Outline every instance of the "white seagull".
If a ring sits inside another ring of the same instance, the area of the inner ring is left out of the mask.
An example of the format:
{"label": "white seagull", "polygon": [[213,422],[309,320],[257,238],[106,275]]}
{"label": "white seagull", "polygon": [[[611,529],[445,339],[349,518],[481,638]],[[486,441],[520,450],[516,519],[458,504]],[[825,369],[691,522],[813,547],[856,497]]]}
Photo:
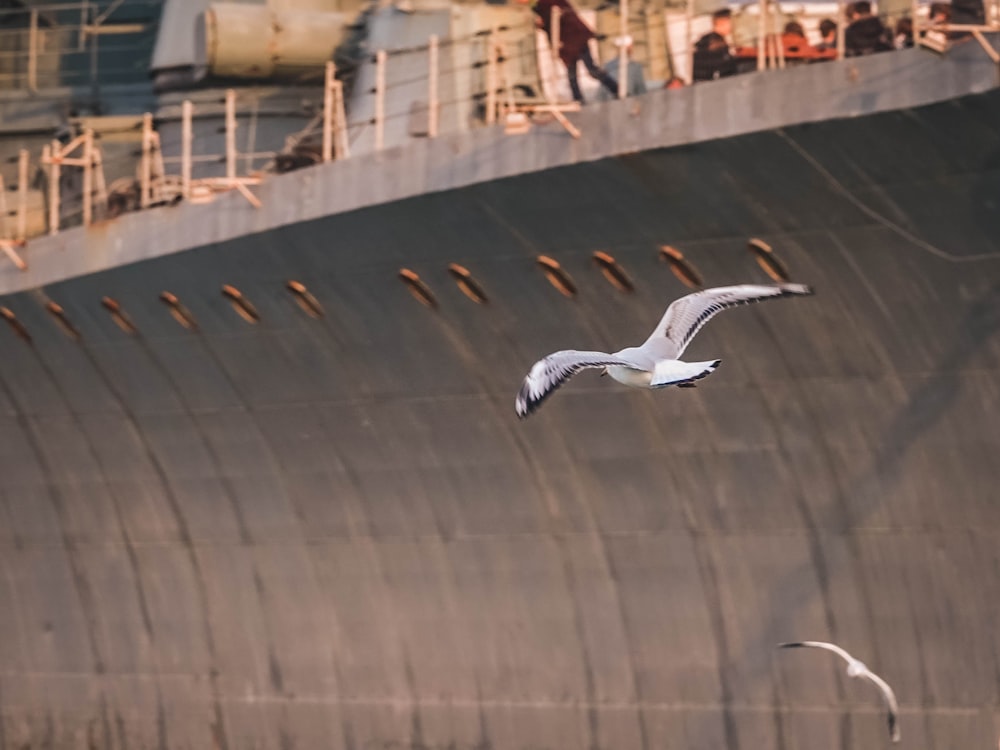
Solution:
{"label": "white seagull", "polygon": [[864,678],[875,684],[880,690],[887,705],[888,713],[888,725],[891,739],[894,743],[900,741],[900,730],[897,723],[898,705],[895,695],[891,687],[880,677],[874,673],[862,662],[854,657],[844,649],[832,643],[813,641],[804,641],[779,644],[778,648],[790,648],[807,647],[824,649],[839,655],[847,662],[847,676]]}
{"label": "white seagull", "polygon": [[759,285],[746,284],[703,290],[678,299],[671,304],[650,336],[641,346],[625,348],[613,354],[591,351],[564,350],[553,353],[534,364],[524,381],[515,401],[515,411],[522,419],[535,410],[556,389],[580,370],[588,368],[601,368],[618,382],[634,387],[657,389],[673,385],[680,387],[694,387],[694,381],[704,378],[717,368],[721,361],[682,362],[679,358],[695,335],[714,315],[730,307],[786,296],[813,294],[809,287],[801,284]]}

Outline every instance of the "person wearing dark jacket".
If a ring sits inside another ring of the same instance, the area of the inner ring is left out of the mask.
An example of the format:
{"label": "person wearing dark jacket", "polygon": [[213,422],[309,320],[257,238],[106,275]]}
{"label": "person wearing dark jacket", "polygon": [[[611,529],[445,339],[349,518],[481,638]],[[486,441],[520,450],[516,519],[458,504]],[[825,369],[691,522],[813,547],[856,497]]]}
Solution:
{"label": "person wearing dark jacket", "polygon": [[849,13],[852,20],[845,31],[845,56],[859,56],[893,49],[892,41],[888,30],[877,16],[872,15],[871,4],[868,0],[858,0],[851,5]]}
{"label": "person wearing dark jacket", "polygon": [[[560,48],[557,52],[567,69],[570,88],[574,99],[582,103],[584,101],[577,78],[577,64],[582,61],[588,72],[604,86],[608,91],[617,96],[617,82],[595,64],[589,49],[589,40],[596,35],[578,15],[567,0],[536,0],[532,4],[532,10],[536,13],[549,40],[553,41],[552,24],[552,10],[556,7],[560,9],[559,24],[559,34]],[[525,5],[533,0],[517,0]]]}
{"label": "person wearing dark jacket", "polygon": [[706,81],[737,74],[736,60],[731,53],[728,39],[732,26],[730,9],[723,9],[713,13],[713,30],[700,38],[695,44],[693,54],[693,66],[692,77],[693,81]]}

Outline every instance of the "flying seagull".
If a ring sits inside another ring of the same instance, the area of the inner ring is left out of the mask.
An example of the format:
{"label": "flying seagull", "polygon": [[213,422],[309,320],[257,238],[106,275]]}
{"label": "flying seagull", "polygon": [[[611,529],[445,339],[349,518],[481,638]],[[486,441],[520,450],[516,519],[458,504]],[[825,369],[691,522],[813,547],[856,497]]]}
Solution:
{"label": "flying seagull", "polygon": [[865,664],[837,645],[825,642],[811,641],[781,643],[778,648],[790,648],[807,647],[824,649],[840,655],[847,663],[847,675],[851,677],[861,677],[869,680],[879,688],[886,702],[888,711],[888,725],[891,739],[894,743],[900,741],[900,731],[897,723],[898,705],[895,695],[892,689],[882,678],[870,671]]}
{"label": "flying seagull", "polygon": [[704,378],[718,367],[721,361],[682,362],[679,358],[695,335],[714,315],[730,307],[786,296],[813,294],[809,286],[788,283],[777,285],[740,285],[708,289],[682,297],[671,304],[650,336],[641,346],[625,348],[613,354],[601,352],[568,350],[555,352],[534,364],[524,381],[515,401],[515,411],[522,419],[538,408],[551,393],[581,369],[601,368],[618,382],[634,387],[656,389],[674,385],[681,387],[694,387],[694,381]]}

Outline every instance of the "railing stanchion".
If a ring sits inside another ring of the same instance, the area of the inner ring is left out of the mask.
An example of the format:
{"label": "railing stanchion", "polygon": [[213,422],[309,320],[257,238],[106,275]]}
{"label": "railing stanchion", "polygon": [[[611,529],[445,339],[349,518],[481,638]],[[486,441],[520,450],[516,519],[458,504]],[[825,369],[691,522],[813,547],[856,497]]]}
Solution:
{"label": "railing stanchion", "polygon": [[8,239],[8,217],[7,200],[6,195],[7,191],[3,176],[0,173],[0,243]]}
{"label": "railing stanchion", "polygon": [[911,23],[913,42],[913,46],[917,48],[921,46],[918,26],[919,12],[919,0],[912,0],[911,9]]}
{"label": "railing stanchion", "polygon": [[783,37],[781,25],[780,9],[780,5],[776,5],[773,13],[771,17],[774,31],[773,35],[777,60],[777,67],[781,69],[785,69],[785,59]]}
{"label": "railing stanchion", "polygon": [[93,163],[95,187],[95,194],[97,197],[97,202],[102,206],[103,212],[102,216],[107,216],[107,187],[104,172],[102,150],[98,144],[95,144],[93,151]]}
{"label": "railing stanchion", "polygon": [[[686,46],[685,55],[687,64],[688,84],[694,83],[694,70],[693,72],[694,58],[693,21],[694,11],[694,0],[687,0],[686,7]],[[664,13],[665,23],[665,33],[669,40],[669,33],[670,27],[666,12]]]}
{"label": "railing stanchion", "polygon": [[92,223],[93,179],[93,147],[94,143],[93,134],[93,130],[88,128],[85,132],[85,136],[83,146],[83,177],[82,181],[83,221],[84,226],[87,227]]}
{"label": "railing stanchion", "polygon": [[429,39],[428,56],[428,110],[427,133],[428,137],[433,138],[437,136],[438,128],[438,96],[439,43],[437,35],[431,35]]}
{"label": "railing stanchion", "polygon": [[236,151],[236,94],[235,90],[230,88],[226,90],[225,109],[225,131],[226,161],[226,177],[230,180],[234,180],[236,176],[236,160],[237,156]]}
{"label": "railing stanchion", "polygon": [[189,200],[191,196],[193,125],[193,106],[191,100],[183,100],[182,105],[181,159],[181,177],[182,195],[185,200]]}
{"label": "railing stanchion", "polygon": [[627,92],[627,76],[628,62],[626,57],[627,53],[626,45],[629,29],[629,9],[628,0],[620,0],[619,9],[620,21],[619,55],[618,68],[617,95],[619,99],[624,99]]}
{"label": "railing stanchion", "polygon": [[327,61],[325,71],[324,100],[322,141],[322,160],[325,164],[333,159],[333,136],[334,102],[335,93],[333,83],[335,79],[335,64],[331,61]]}
{"label": "railing stanchion", "polygon": [[45,153],[49,166],[49,233],[54,235],[59,232],[60,198],[60,143],[55,139],[50,145],[45,147]]}
{"label": "railing stanchion", "polygon": [[486,98],[486,107],[485,120],[488,125],[494,124],[496,120],[497,99],[496,95],[497,87],[496,31],[495,26],[490,32],[488,38],[486,87],[487,85]]}
{"label": "railing stanchion", "polygon": [[766,0],[760,0],[758,6],[758,29],[757,52],[757,71],[765,70],[766,62],[767,37],[766,30]]}
{"label": "railing stanchion", "polygon": [[33,8],[30,13],[29,30],[29,44],[27,68],[28,87],[30,91],[37,91],[37,70],[38,44],[38,12],[37,8]]}
{"label": "railing stanchion", "polygon": [[335,136],[336,158],[341,159],[348,158],[350,154],[343,91],[343,83],[340,81],[334,81],[335,105]]}
{"label": "railing stanchion", "polygon": [[383,49],[376,52],[375,110],[375,150],[382,150],[384,146],[385,106],[386,53]]}
{"label": "railing stanchion", "polygon": [[[552,73],[553,89],[555,90],[558,86],[559,75],[558,70],[558,64],[561,58],[559,54],[561,46],[561,10],[557,5],[551,8],[550,16],[551,34]],[[553,100],[558,101],[558,95],[555,95]]]}
{"label": "railing stanchion", "polygon": [[845,55],[845,19],[846,15],[845,10],[845,0],[838,0],[837,21],[837,38],[836,42],[837,48],[837,59],[844,59]]}
{"label": "railing stanchion", "polygon": [[27,230],[27,209],[29,158],[29,153],[27,149],[20,149],[18,163],[18,200],[16,234],[16,239],[23,240],[26,238]]}
{"label": "railing stanchion", "polygon": [[151,173],[152,117],[151,113],[145,113],[143,117],[142,128],[141,151],[140,180],[140,204],[142,208],[148,207],[151,201]]}

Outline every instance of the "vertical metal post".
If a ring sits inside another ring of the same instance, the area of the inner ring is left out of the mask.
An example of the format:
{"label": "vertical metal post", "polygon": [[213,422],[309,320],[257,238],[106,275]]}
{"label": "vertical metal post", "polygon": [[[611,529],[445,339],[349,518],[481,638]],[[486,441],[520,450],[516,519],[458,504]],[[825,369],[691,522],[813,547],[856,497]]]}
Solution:
{"label": "vertical metal post", "polygon": [[83,178],[82,182],[83,200],[83,225],[86,227],[90,225],[92,221],[93,181],[93,154],[94,138],[93,130],[88,128],[85,132],[83,146]]}
{"label": "vertical metal post", "polygon": [[29,34],[29,45],[27,67],[28,88],[32,91],[37,91],[37,70],[38,44],[38,10],[34,8],[30,11]]}
{"label": "vertical metal post", "polygon": [[97,196],[98,202],[103,208],[106,216],[107,202],[107,193],[106,184],[103,166],[102,152],[100,146],[95,143],[94,150],[94,171],[96,187],[95,195]]}
{"label": "vertical metal post", "polygon": [[335,104],[335,132],[336,158],[341,159],[349,157],[349,145],[343,93],[343,83],[340,81],[334,81],[334,89],[336,97]]}
{"label": "vertical metal post", "polygon": [[772,21],[774,32],[774,41],[778,67],[783,70],[786,67],[785,62],[785,58],[783,38],[783,30],[781,26],[780,5],[776,5],[772,17]]}
{"label": "vertical metal post", "polygon": [[552,65],[553,87],[557,86],[559,76],[558,69],[558,64],[561,59],[559,53],[561,46],[561,10],[557,5],[551,8],[550,17],[551,39],[550,39],[552,59]]}
{"label": "vertical metal post", "polygon": [[[694,0],[687,0],[686,7],[686,46],[685,55],[687,63],[687,72],[689,84],[694,82],[694,73],[693,69],[694,59],[693,19],[694,13]],[[669,39],[669,21],[665,11],[665,33]]]}
{"label": "vertical metal post", "polygon": [[61,157],[59,141],[55,140],[46,149],[50,166],[49,173],[49,234],[57,234],[59,230],[60,218],[60,166],[59,161]]}
{"label": "vertical metal post", "polygon": [[193,106],[191,100],[183,100],[182,105],[181,159],[182,196],[186,200],[190,199],[191,189],[192,165],[193,125]]}
{"label": "vertical metal post", "polygon": [[7,191],[3,176],[4,175],[0,174],[0,243],[4,240],[8,239],[7,227],[8,221],[8,217],[7,200],[6,195]]}
{"label": "vertical metal post", "polygon": [[844,59],[845,55],[845,27],[846,23],[845,0],[838,0],[838,6],[837,29],[837,38],[836,42],[837,48],[837,59]]}
{"label": "vertical metal post", "polygon": [[437,35],[431,35],[429,40],[428,55],[428,116],[427,133],[430,138],[436,137],[438,132],[438,100],[439,96],[438,89],[439,45]]}
{"label": "vertical metal post", "polygon": [[330,162],[333,157],[333,132],[334,110],[334,96],[335,64],[331,61],[327,61],[325,71],[324,100],[322,142],[322,162]]}
{"label": "vertical metal post", "polygon": [[487,48],[486,105],[485,120],[487,125],[495,123],[496,119],[497,100],[496,96],[497,88],[496,31],[495,26],[488,35]]}
{"label": "vertical metal post", "polygon": [[142,125],[141,152],[140,177],[140,206],[144,208],[148,207],[151,201],[151,171],[152,117],[151,113],[144,113]]}
{"label": "vertical metal post", "polygon": [[626,43],[629,31],[629,11],[628,0],[620,0],[619,8],[620,18],[620,28],[617,95],[619,99],[624,99],[627,92],[627,75],[628,65]]}
{"label": "vertical metal post", "polygon": [[236,115],[235,111],[236,105],[236,93],[234,89],[227,89],[225,101],[225,131],[226,161],[226,177],[230,180],[234,180],[236,176]]}
{"label": "vertical metal post", "polygon": [[767,34],[767,27],[766,23],[767,11],[767,0],[760,0],[759,5],[758,32],[757,55],[757,71],[764,70],[766,66]]}
{"label": "vertical metal post", "polygon": [[918,27],[919,0],[912,0],[911,11],[911,22],[912,28],[913,46],[919,48],[920,46],[920,39]]}
{"label": "vertical metal post", "polygon": [[22,240],[26,238],[27,220],[27,193],[28,187],[29,153],[26,149],[19,150],[18,171],[18,201],[16,235],[16,239]]}
{"label": "vertical metal post", "polygon": [[382,150],[384,146],[385,100],[386,54],[385,50],[379,50],[376,54],[375,112],[375,150]]}

